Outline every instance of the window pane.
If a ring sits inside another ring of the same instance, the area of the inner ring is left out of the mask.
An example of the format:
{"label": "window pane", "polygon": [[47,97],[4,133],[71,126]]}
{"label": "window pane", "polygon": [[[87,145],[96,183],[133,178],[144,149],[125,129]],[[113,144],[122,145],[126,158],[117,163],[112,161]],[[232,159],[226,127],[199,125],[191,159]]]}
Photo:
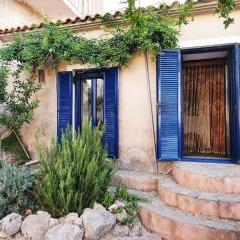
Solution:
{"label": "window pane", "polygon": [[104,121],[104,86],[103,79],[99,78],[98,80],[97,78],[97,91],[96,108],[97,124],[102,124]]}
{"label": "window pane", "polygon": [[91,118],[92,106],[92,80],[90,79],[83,79],[82,82],[82,121],[83,121],[87,118]]}

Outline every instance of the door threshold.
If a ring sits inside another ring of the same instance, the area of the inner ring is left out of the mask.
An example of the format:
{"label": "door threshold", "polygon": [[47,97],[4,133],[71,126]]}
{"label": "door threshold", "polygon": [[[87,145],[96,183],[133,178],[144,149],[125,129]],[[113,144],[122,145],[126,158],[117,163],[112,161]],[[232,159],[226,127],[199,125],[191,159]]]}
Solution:
{"label": "door threshold", "polygon": [[237,162],[231,159],[227,158],[210,157],[207,158],[203,157],[184,157],[180,159],[182,160],[180,161],[191,162],[195,162],[212,163],[216,163],[229,164],[233,164]]}

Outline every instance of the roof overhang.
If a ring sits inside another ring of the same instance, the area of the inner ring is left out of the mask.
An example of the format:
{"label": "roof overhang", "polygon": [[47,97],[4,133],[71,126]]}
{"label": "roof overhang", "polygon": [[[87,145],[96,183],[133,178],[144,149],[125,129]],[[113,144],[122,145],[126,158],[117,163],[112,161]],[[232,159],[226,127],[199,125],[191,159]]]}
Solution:
{"label": "roof overhang", "polygon": [[32,8],[41,15],[43,16],[47,16],[53,19],[62,19],[71,17],[75,17],[80,14],[79,13],[77,9],[74,5],[71,0],[50,0],[52,1],[46,0],[37,1],[35,0],[21,0],[21,3],[25,4]]}
{"label": "roof overhang", "polygon": [[[96,16],[87,16],[83,18],[77,17],[73,19],[69,18],[68,18],[64,21],[60,21],[63,26],[68,28],[75,32],[87,31],[99,28],[102,26],[102,16],[98,14],[94,15]],[[13,40],[16,33],[26,33],[36,31],[38,31],[45,25],[42,23],[38,25],[36,25],[19,27],[15,28],[0,30],[0,41],[5,42],[11,41]],[[217,6],[217,2],[215,1],[205,1],[201,0],[196,3],[195,4],[192,11],[193,15],[212,13],[214,13],[215,10]],[[121,12],[117,12],[111,16],[113,16],[113,22],[121,22],[122,18],[122,14]],[[236,0],[237,5],[236,8],[239,9],[240,7],[240,0]],[[173,16],[177,14],[177,11],[172,11],[171,14]],[[30,1],[34,1],[36,0],[32,0]]]}

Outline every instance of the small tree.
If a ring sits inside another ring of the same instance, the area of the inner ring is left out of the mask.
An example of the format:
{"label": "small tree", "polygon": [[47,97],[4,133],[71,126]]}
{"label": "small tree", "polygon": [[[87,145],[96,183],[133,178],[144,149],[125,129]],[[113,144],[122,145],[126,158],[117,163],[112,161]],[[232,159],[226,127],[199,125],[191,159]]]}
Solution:
{"label": "small tree", "polygon": [[25,80],[21,80],[16,71],[11,75],[16,77],[12,82],[12,89],[8,91],[8,80],[10,73],[9,67],[3,64],[0,68],[0,86],[1,84],[0,93],[0,103],[1,107],[0,118],[0,125],[4,126],[8,129],[17,131],[25,122],[29,123],[33,117],[34,109],[38,107],[38,100],[32,99],[34,93],[36,93],[39,89],[39,85],[35,84],[35,82],[30,77]]}
{"label": "small tree", "polygon": [[63,135],[61,145],[57,144],[55,140],[53,140],[50,150],[43,146],[39,146],[39,155],[40,161],[39,174],[39,178],[37,186],[37,191],[39,202],[42,208],[50,212],[52,215],[57,217],[65,215],[71,212],[76,212],[81,213],[85,207],[90,207],[95,202],[101,202],[111,182],[111,178],[114,172],[114,167],[112,161],[107,160],[107,152],[102,143],[103,132],[100,127],[92,128],[92,124],[91,121],[85,121],[82,126],[81,132],[76,132],[74,138],[73,138],[71,129],[69,128]]}
{"label": "small tree", "polygon": [[[34,93],[36,93],[39,89],[39,85],[35,84],[35,83],[30,77],[24,80],[20,80],[19,75],[21,68],[17,68],[17,70],[11,73],[10,68],[12,65],[2,62],[0,68],[0,86],[1,84],[0,93],[0,149],[3,146],[1,141],[3,137],[7,131],[14,132],[11,136],[10,146],[6,146],[6,150],[13,149],[9,153],[20,156],[21,158],[26,155],[26,151],[23,146],[18,135],[18,131],[24,123],[29,123],[33,117],[34,111],[38,106],[38,100],[32,99]],[[9,88],[9,83],[8,81],[11,74],[13,78],[12,84]],[[5,145],[9,143],[8,139]],[[20,160],[24,160],[28,158],[23,159],[17,159]]]}

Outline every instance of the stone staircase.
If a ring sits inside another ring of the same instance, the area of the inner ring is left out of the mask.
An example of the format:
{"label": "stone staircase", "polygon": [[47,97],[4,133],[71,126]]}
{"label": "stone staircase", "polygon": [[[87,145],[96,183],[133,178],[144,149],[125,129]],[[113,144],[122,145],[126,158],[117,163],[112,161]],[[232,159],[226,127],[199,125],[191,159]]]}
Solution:
{"label": "stone staircase", "polygon": [[180,163],[173,164],[172,168],[171,175],[164,175],[141,172],[128,171],[118,170],[113,179],[115,184],[121,183],[129,188],[132,193],[143,196],[149,200],[145,203],[140,203],[140,217],[143,224],[151,231],[172,240],[240,240],[240,166],[229,164]]}

